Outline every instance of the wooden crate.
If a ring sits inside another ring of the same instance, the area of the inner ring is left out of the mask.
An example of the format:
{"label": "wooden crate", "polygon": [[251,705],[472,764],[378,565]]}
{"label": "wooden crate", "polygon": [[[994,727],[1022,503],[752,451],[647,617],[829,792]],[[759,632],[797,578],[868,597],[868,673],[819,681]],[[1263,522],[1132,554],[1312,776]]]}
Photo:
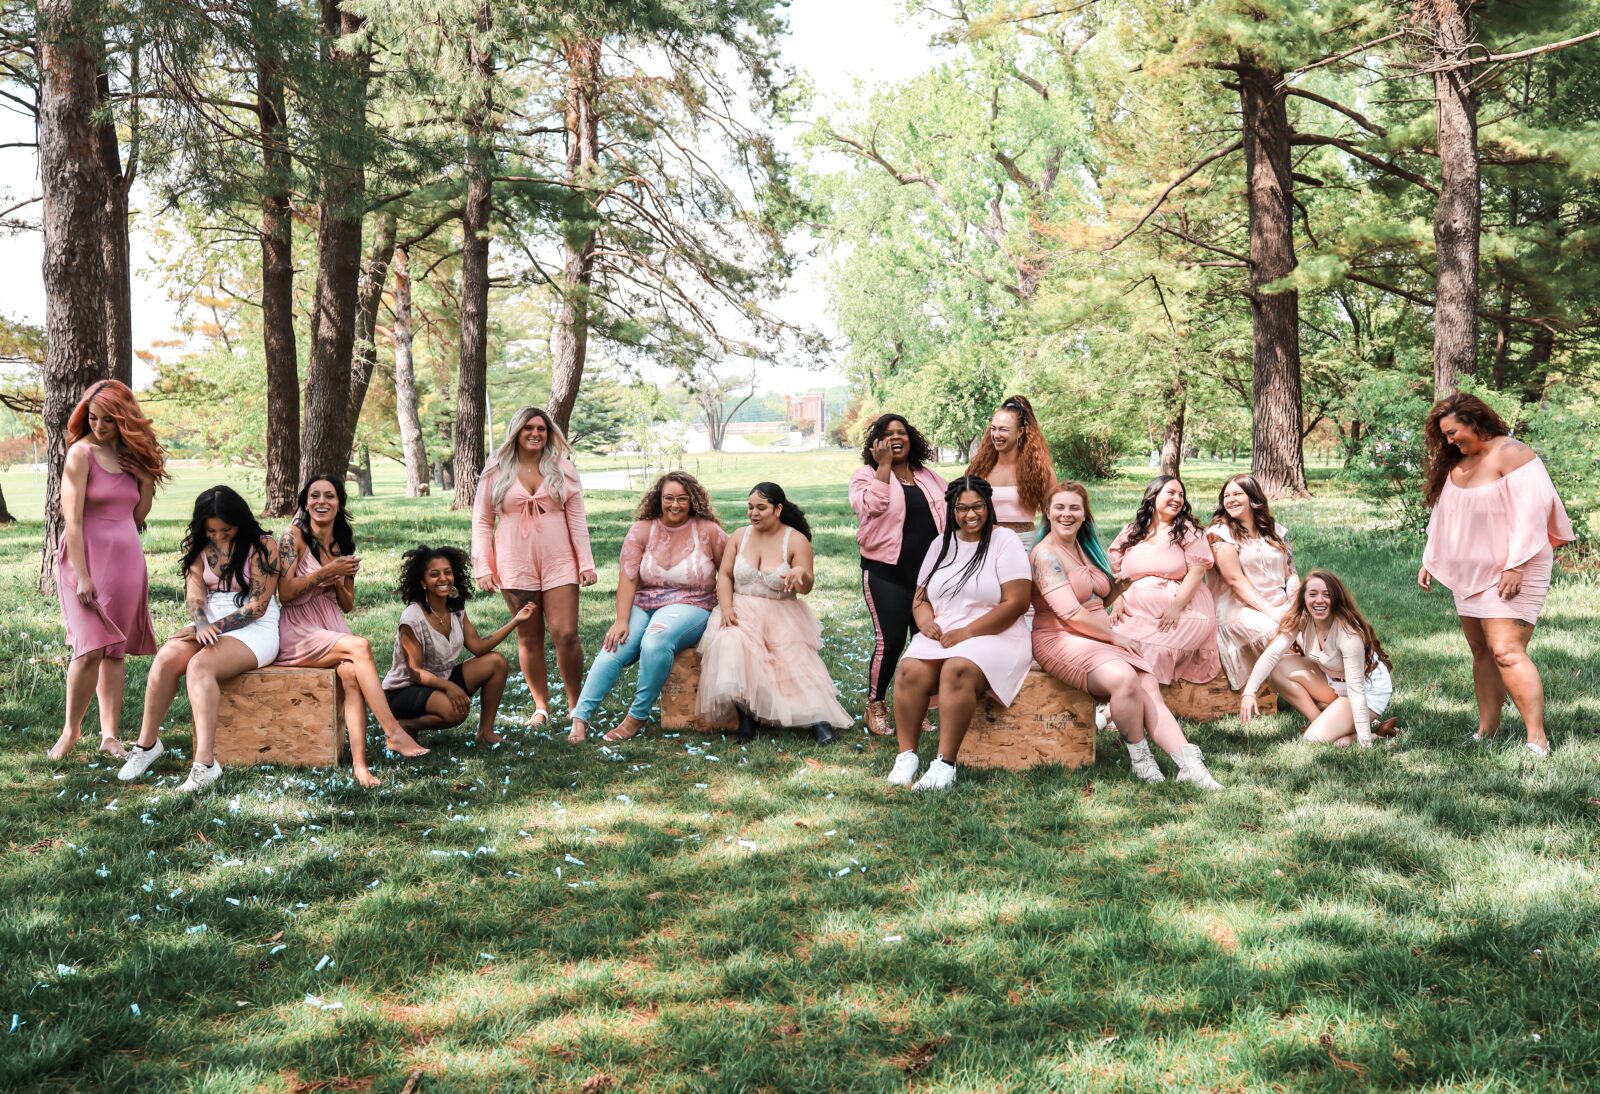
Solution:
{"label": "wooden crate", "polygon": [[979,707],[959,752],[959,763],[965,766],[1017,770],[1052,764],[1076,768],[1093,764],[1095,756],[1095,702],[1088,694],[1070,687],[1035,665],[1030,671],[1016,699],[1008,709],[988,698]]}
{"label": "wooden crate", "polygon": [[681,651],[676,655],[673,667],[659,697],[661,727],[665,730],[689,730],[708,733],[737,727],[736,715],[731,714],[723,721],[703,719],[696,712],[696,702],[701,663],[701,658],[697,648],[692,647]]}
{"label": "wooden crate", "polygon": [[[1220,673],[1207,684],[1197,684],[1179,679],[1161,689],[1168,707],[1177,718],[1188,721],[1206,721],[1238,717],[1241,693],[1231,689],[1225,673]],[[1279,697],[1265,684],[1256,697],[1261,714],[1277,713]]]}
{"label": "wooden crate", "polygon": [[344,754],[344,734],[342,724],[342,688],[335,669],[270,667],[247,672],[220,685],[221,697],[214,753],[223,765],[283,764],[298,766],[336,766]]}

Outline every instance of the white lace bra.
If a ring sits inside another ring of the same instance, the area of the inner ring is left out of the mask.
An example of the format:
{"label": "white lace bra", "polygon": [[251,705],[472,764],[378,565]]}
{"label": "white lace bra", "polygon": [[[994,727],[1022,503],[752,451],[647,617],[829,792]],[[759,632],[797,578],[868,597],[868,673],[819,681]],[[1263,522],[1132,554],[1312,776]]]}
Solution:
{"label": "white lace bra", "polygon": [[751,536],[748,530],[741,540],[733,569],[733,584],[735,593],[769,599],[791,598],[796,594],[784,588],[784,579],[791,567],[787,560],[792,529],[786,529],[782,545],[782,562],[773,570],[763,571],[746,561],[745,551]]}

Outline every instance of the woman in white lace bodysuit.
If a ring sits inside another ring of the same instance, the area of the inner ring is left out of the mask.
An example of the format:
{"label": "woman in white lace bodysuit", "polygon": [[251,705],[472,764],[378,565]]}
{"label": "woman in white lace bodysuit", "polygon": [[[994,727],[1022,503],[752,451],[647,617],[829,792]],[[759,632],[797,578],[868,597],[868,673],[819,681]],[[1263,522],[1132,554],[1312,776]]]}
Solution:
{"label": "woman in white lace bodysuit", "polygon": [[759,724],[811,727],[819,745],[833,741],[833,730],[848,727],[854,721],[838,702],[837,689],[820,656],[821,627],[814,613],[797,595],[811,592],[814,581],[810,528],[800,507],[790,503],[777,483],[759,483],[747,499],[749,526],[733,534],[717,575],[717,602],[699,646],[703,661],[696,705],[701,716],[720,720],[737,710],[740,741],[752,740]]}

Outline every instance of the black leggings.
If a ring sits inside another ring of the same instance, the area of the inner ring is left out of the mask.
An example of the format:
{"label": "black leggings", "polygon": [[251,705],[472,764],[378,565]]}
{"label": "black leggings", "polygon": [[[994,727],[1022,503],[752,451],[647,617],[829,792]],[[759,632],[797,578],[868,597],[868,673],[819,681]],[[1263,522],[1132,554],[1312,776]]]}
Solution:
{"label": "black leggings", "polygon": [[875,644],[869,671],[868,702],[883,701],[887,695],[899,661],[910,639],[917,632],[912,610],[915,586],[902,578],[889,577],[879,571],[863,570],[862,575],[863,596],[874,627]]}

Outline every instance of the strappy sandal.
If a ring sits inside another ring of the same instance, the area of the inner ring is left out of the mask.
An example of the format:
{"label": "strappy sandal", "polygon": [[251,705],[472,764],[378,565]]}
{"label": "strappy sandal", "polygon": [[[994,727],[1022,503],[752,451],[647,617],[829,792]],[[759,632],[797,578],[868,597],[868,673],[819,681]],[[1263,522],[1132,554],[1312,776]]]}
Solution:
{"label": "strappy sandal", "polygon": [[1373,732],[1375,736],[1383,738],[1393,738],[1399,734],[1398,717],[1391,717],[1373,727]]}
{"label": "strappy sandal", "polygon": [[640,722],[633,732],[624,734],[620,725],[614,728],[602,736],[604,740],[611,743],[619,743],[634,739],[644,732],[647,723]]}
{"label": "strappy sandal", "polygon": [[550,720],[549,715],[547,710],[537,709],[525,719],[524,723],[525,728],[535,729],[544,728],[548,726]]}

